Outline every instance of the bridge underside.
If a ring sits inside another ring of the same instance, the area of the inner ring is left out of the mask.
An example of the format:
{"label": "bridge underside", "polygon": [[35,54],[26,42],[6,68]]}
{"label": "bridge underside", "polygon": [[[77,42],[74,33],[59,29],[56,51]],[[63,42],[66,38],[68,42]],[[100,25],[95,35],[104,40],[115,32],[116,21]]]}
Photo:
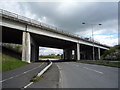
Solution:
{"label": "bridge underside", "polygon": [[[79,59],[88,60],[92,60],[93,58],[93,47],[91,46],[86,45],[82,44],[80,44],[64,40],[56,38],[53,38],[51,37],[38,34],[36,34],[15,29],[6,27],[2,27],[2,42],[5,43],[9,43],[22,44],[22,56],[21,58],[22,60],[30,63],[31,62],[38,60],[39,50],[39,46],[45,47],[49,47],[54,48],[63,49],[63,52],[64,60],[81,60]],[[96,60],[100,59],[100,55],[102,54],[103,50],[99,48],[95,47],[94,50],[95,54],[95,58]],[[72,52],[74,51],[74,56]]]}

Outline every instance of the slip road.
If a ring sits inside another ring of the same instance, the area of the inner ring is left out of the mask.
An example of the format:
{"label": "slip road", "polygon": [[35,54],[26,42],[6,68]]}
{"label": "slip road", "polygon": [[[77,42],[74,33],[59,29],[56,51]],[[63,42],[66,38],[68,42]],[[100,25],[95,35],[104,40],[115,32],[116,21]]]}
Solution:
{"label": "slip road", "polygon": [[32,63],[30,64],[25,66],[12,70],[5,72],[2,73],[2,81],[0,81],[1,84],[2,82],[2,88],[22,88],[27,84],[29,83],[32,77],[43,69],[47,64],[48,63]]}

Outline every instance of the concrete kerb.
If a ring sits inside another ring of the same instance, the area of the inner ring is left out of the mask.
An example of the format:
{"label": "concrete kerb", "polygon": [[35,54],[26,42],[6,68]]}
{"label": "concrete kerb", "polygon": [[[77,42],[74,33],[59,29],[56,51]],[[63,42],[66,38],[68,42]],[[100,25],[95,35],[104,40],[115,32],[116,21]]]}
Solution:
{"label": "concrete kerb", "polygon": [[[36,78],[40,77],[41,76],[52,66],[52,62],[50,60],[50,64],[47,65],[42,71],[37,74]],[[26,88],[33,84],[35,82],[30,82],[30,83],[23,87],[24,88]]]}
{"label": "concrete kerb", "polygon": [[49,69],[52,64],[51,60],[50,63],[50,64],[43,69],[40,73],[38,73],[37,77],[40,77],[44,72],[48,70],[48,67]]}

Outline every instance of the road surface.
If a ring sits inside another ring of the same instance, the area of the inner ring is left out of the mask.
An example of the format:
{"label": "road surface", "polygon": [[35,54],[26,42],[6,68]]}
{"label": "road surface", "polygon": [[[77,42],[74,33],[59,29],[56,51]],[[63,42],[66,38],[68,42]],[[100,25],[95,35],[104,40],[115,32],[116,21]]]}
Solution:
{"label": "road surface", "polygon": [[48,63],[32,63],[30,64],[25,66],[12,70],[5,72],[2,73],[2,81],[0,81],[1,84],[2,82],[2,88],[22,88],[27,84],[29,83],[32,77],[43,69],[47,64]]}
{"label": "road surface", "polygon": [[[60,63],[56,63],[44,74],[43,78],[41,78],[39,82],[35,83],[28,87],[29,88],[65,88],[118,88],[118,68],[103,66],[99,65],[87,64],[72,62],[64,62]],[[45,64],[37,63],[32,63],[23,67],[12,70],[5,72],[1,75],[3,75],[2,81],[0,81],[2,83],[2,87],[5,88],[22,88],[29,83],[32,77],[43,69],[46,65],[46,62]]]}
{"label": "road surface", "polygon": [[118,88],[118,68],[104,66],[98,65],[87,64],[72,62],[67,62],[63,63],[57,63],[58,69],[59,67],[60,75],[60,88]]}

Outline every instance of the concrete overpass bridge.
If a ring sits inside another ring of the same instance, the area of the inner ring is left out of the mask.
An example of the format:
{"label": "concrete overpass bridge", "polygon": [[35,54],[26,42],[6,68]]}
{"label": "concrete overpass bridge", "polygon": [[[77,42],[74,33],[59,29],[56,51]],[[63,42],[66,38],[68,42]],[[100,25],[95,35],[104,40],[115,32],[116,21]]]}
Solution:
{"label": "concrete overpass bridge", "polygon": [[[18,15],[14,13],[9,12],[4,10],[0,10],[0,15],[2,18],[2,20],[0,20],[0,24],[2,27],[2,42],[5,43],[9,43],[22,44],[22,58],[21,56],[22,61],[30,62],[38,60],[39,50],[39,46],[45,47],[49,47],[54,48],[63,49],[63,55],[65,60],[73,60],[71,59],[78,60],[85,59],[92,60],[94,55],[96,60],[100,59],[100,54],[101,56],[104,50],[108,50],[110,47],[96,42],[95,41],[93,45],[93,42],[79,37],[79,36],[64,32],[59,30],[55,27],[52,27],[37,21],[32,19],[27,18],[23,16]],[[74,51],[74,57],[73,59],[72,51]],[[93,46],[94,44],[94,48],[93,50]],[[93,52],[94,49],[94,54]]]}

